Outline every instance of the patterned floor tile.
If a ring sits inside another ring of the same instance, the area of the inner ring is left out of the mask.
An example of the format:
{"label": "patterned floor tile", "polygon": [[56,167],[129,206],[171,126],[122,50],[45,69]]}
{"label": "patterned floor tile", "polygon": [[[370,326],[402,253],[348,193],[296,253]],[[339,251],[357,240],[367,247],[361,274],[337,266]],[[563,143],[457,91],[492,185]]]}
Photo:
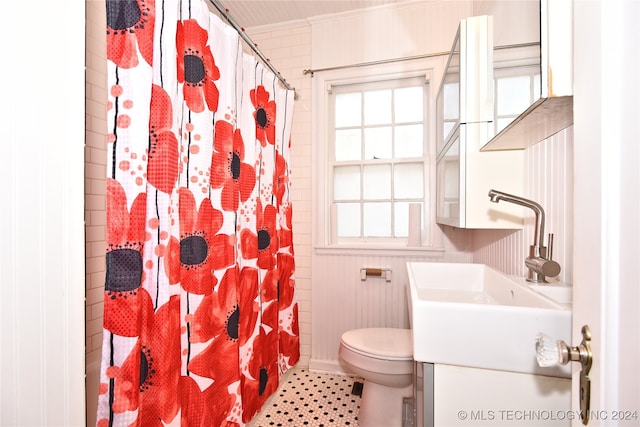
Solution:
{"label": "patterned floor tile", "polygon": [[249,427],[294,426],[310,426],[317,427],[340,426],[358,426],[357,418],[360,405],[360,396],[352,394],[354,383],[363,381],[361,379],[334,374],[314,373],[305,368],[299,368],[295,367],[282,378],[280,387],[263,407],[261,412],[249,423]]}

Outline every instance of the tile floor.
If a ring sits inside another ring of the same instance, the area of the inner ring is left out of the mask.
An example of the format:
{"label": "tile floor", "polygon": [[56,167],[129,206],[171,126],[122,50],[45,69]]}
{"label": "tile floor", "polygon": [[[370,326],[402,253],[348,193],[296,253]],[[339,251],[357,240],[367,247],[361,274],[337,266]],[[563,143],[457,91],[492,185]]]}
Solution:
{"label": "tile floor", "polygon": [[263,406],[261,412],[247,425],[251,427],[290,426],[307,426],[320,427],[343,426],[359,426],[357,421],[360,404],[360,396],[352,394],[354,383],[363,381],[361,379],[334,374],[314,373],[305,368],[294,367],[283,375],[279,389],[273,395]]}

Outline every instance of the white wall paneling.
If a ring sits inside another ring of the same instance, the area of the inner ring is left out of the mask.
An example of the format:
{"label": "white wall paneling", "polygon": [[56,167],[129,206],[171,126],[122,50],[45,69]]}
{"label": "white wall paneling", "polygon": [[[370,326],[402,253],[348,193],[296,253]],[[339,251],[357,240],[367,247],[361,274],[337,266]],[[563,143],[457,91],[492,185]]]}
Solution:
{"label": "white wall paneling", "polygon": [[[547,244],[547,233],[554,233],[553,258],[562,266],[561,274],[556,278],[548,278],[549,281],[557,281],[573,283],[573,196],[573,127],[569,127],[546,140],[525,150],[525,192],[522,196],[540,203],[545,211],[546,222],[545,229],[545,244]],[[524,229],[519,231],[500,231],[478,230],[473,231],[473,261],[490,265],[508,274],[525,276],[527,271],[523,260],[528,256],[529,246],[534,242],[534,213],[528,209],[523,209],[522,213],[526,219]]]}
{"label": "white wall paneling", "polygon": [[[429,256],[347,255],[343,254],[315,255],[313,263],[312,293],[313,305],[311,329],[312,345],[311,359],[309,363],[310,369],[324,371],[341,371],[338,361],[338,350],[341,336],[345,331],[358,328],[379,327],[409,328],[409,319],[407,294],[408,278],[406,263],[412,261],[439,262],[466,262],[470,261],[464,253],[451,253],[445,257],[439,252]],[[384,278],[369,277],[363,282],[360,277],[361,267],[386,268],[392,269],[392,282],[386,282]]]}
{"label": "white wall paneling", "polygon": [[[11,43],[3,44],[3,51],[20,65],[19,80],[28,84],[7,83],[3,93],[4,111],[3,165],[0,169],[0,197],[2,204],[0,211],[0,363],[0,426],[84,425],[84,224],[83,220],[84,188],[84,23],[85,13],[84,0],[71,0],[65,9],[55,2],[7,2],[2,4],[0,36],[3,40],[20,40],[18,49]],[[16,37],[25,31],[22,17],[28,17],[30,25],[41,37]]]}
{"label": "white wall paneling", "polygon": [[460,20],[472,14],[471,1],[417,1],[397,4],[387,7],[374,8],[364,11],[358,11],[310,19],[312,26],[312,47],[313,51],[312,64],[313,68],[319,68],[348,65],[365,62],[415,56],[430,53],[449,52]]}

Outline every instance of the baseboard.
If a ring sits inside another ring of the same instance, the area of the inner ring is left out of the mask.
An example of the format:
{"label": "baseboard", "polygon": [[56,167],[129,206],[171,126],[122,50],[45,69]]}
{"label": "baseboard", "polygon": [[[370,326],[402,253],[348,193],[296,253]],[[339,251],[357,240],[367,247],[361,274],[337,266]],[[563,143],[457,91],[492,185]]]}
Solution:
{"label": "baseboard", "polygon": [[342,364],[337,360],[309,359],[309,371],[319,373],[327,373],[343,375],[350,376],[354,376],[352,373],[348,372]]}

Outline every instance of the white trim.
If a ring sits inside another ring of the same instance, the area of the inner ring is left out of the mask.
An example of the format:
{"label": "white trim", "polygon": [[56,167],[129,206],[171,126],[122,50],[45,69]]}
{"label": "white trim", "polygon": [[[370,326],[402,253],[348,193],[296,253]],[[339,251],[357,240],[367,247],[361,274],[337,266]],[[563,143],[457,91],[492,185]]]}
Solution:
{"label": "white trim", "polygon": [[[85,133],[85,32],[86,2],[79,0],[72,0],[64,11],[56,2],[4,2],[1,11],[6,16],[30,15],[30,23],[49,36],[40,38],[30,49],[15,49],[14,56],[17,63],[26,65],[20,71],[33,94],[53,93],[52,88],[60,88],[56,96],[40,96],[36,102],[18,85],[7,85],[3,95],[12,101],[3,118],[10,128],[3,142],[3,166],[0,170],[3,206],[0,216],[0,311],[2,315],[0,322],[0,397],[2,401],[0,423],[6,425],[85,425],[85,241],[84,237]],[[2,26],[3,35],[19,32],[23,26],[19,20],[13,20]],[[48,64],[45,79],[36,63]],[[59,54],[64,46],[64,58]],[[40,13],[33,14],[34,6]]]}
{"label": "white trim", "polygon": [[345,371],[339,361],[340,360],[331,360],[313,359],[309,359],[309,371],[317,373],[322,373],[337,374],[349,376],[353,376],[353,374]]}
{"label": "white trim", "polygon": [[536,66],[540,67],[540,47],[536,45],[526,45],[524,46],[520,46],[504,48],[500,49],[494,48],[493,54],[494,56],[494,71],[506,68],[517,68],[525,66]]}
{"label": "white trim", "polygon": [[[616,55],[617,46],[624,52],[638,52],[640,32],[637,25],[640,8],[639,2],[610,2],[600,1],[574,2],[574,70],[589,69],[589,73],[575,73],[574,78],[574,163],[574,275],[573,316],[573,346],[581,341],[580,327],[588,324],[592,335],[593,364],[589,374],[591,381],[591,408],[596,411],[611,408],[628,408],[632,412],[639,409],[640,393],[638,386],[639,337],[640,317],[637,306],[640,296],[637,281],[638,239],[640,232],[637,219],[640,214],[640,194],[637,190],[640,126],[637,119],[640,106],[637,94],[640,90],[637,80],[640,58],[634,54]],[[578,393],[579,364],[574,364],[572,410],[579,410]],[[624,425],[622,421],[604,421],[603,425]]]}
{"label": "white trim", "polygon": [[337,21],[363,17],[369,14],[373,14],[383,10],[386,13],[391,13],[392,11],[420,7],[424,7],[424,0],[417,0],[413,1],[405,1],[398,3],[384,4],[382,5],[369,7],[365,9],[358,9],[342,12],[320,15],[307,18],[307,20],[311,25],[327,22],[333,23]]}
{"label": "white trim", "polygon": [[295,28],[306,27],[310,27],[310,22],[306,19],[297,19],[299,20],[294,20],[258,26],[248,28],[244,31],[249,35],[265,33],[275,31],[290,30]]}
{"label": "white trim", "polygon": [[316,254],[325,255],[340,255],[346,253],[352,254],[355,252],[362,256],[366,255],[392,257],[393,256],[406,257],[413,256],[444,257],[445,248],[441,246],[437,247],[433,246],[414,247],[383,245],[378,246],[365,244],[358,245],[352,244],[341,244],[339,245],[334,245],[318,246],[314,247]]}

